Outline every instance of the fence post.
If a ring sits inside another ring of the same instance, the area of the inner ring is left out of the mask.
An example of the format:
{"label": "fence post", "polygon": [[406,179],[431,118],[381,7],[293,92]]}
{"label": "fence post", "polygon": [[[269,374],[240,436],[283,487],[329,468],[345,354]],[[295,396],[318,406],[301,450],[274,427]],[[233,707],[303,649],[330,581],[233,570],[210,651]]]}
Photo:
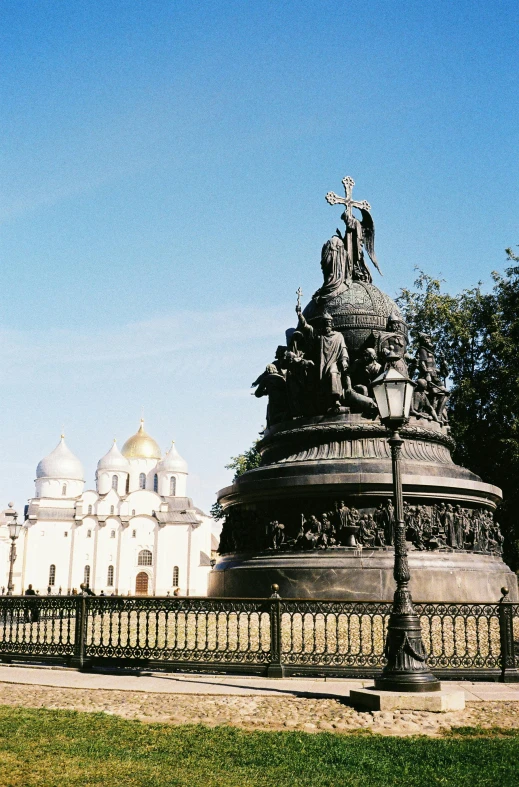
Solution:
{"label": "fence post", "polygon": [[86,643],[87,621],[87,604],[85,595],[77,596],[75,629],[74,656],[72,662],[78,669],[83,670],[86,666]]}
{"label": "fence post", "polygon": [[501,654],[501,671],[500,682],[519,682],[519,672],[516,662],[514,641],[513,618],[513,604],[505,600],[509,592],[508,588],[504,587],[500,589],[503,595],[499,602],[499,619]]}
{"label": "fence post", "polygon": [[270,598],[269,612],[270,616],[270,655],[271,659],[267,673],[268,677],[275,678],[283,678],[285,673],[282,660],[281,615],[281,598],[278,593],[279,587],[276,583],[271,586],[272,592]]}

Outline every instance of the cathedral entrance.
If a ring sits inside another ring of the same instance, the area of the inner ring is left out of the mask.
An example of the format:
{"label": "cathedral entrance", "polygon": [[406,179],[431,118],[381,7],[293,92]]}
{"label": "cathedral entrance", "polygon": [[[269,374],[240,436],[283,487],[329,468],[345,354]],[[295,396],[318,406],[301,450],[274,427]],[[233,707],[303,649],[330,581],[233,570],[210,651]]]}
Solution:
{"label": "cathedral entrance", "polygon": [[148,595],[148,586],[149,578],[147,573],[143,572],[139,572],[137,575],[136,580],[135,595]]}

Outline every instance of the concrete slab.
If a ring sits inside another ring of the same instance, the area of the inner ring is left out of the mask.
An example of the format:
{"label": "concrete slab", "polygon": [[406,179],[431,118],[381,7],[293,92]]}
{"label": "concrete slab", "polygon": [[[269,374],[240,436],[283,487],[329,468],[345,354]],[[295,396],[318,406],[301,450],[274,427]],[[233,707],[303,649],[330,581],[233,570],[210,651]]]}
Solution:
{"label": "concrete slab", "polygon": [[474,692],[475,697],[476,697],[475,701],[482,701],[486,702],[493,701],[514,701],[519,702],[519,695],[516,693],[508,693],[494,692],[490,691],[486,691]]}
{"label": "concrete slab", "polygon": [[351,688],[361,688],[371,681],[358,680],[334,682],[321,679],[274,679],[251,677],[190,674],[153,673],[141,674],[85,672],[43,668],[7,666],[0,666],[0,682],[47,686],[62,688],[114,690],[157,693],[213,695],[292,695],[320,697],[337,697],[348,699]]}
{"label": "concrete slab", "polygon": [[473,682],[471,683],[461,683],[458,685],[463,686],[464,690],[477,700],[482,701],[519,701],[519,684],[481,683]]}
{"label": "concrete slab", "polygon": [[[97,671],[81,673],[73,669],[49,666],[5,664],[0,666],[0,683],[13,683],[64,688],[112,690],[169,694],[208,695],[243,695],[329,697],[349,700],[351,692],[372,686],[373,681],[366,679],[328,678],[295,678],[273,679],[250,676],[217,675],[144,671],[138,673]],[[442,690],[449,692],[457,691],[463,693],[466,701],[519,701],[519,684],[507,684],[455,681],[442,683]]]}
{"label": "concrete slab", "polygon": [[378,690],[373,687],[369,687],[361,689],[352,689],[350,693],[350,702],[357,708],[365,708],[366,710],[381,711],[405,710],[416,711],[442,712],[462,710],[465,708],[465,693],[458,689],[445,689],[443,684],[441,691],[431,692],[398,692]]}

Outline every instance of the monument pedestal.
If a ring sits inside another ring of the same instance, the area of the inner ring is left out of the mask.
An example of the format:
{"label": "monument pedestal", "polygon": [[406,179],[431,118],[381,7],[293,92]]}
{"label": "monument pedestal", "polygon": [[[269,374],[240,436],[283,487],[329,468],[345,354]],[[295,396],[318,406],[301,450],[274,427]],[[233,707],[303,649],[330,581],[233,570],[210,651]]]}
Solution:
{"label": "monument pedestal", "polygon": [[[267,550],[259,553],[245,552],[221,556],[209,577],[209,595],[224,597],[263,597],[269,595],[272,583],[279,585],[279,594],[285,598],[333,598],[355,601],[392,601],[395,585],[393,574],[394,548],[359,549],[342,547],[328,549],[297,552]],[[410,589],[416,602],[449,602],[468,603],[497,602],[502,595],[501,587],[509,587],[509,601],[518,601],[517,577],[499,556],[452,551],[430,552],[411,549],[408,555],[411,577]]]}
{"label": "monument pedestal", "polygon": [[[233,485],[221,490],[218,496],[227,516],[220,544],[221,555],[209,577],[209,595],[229,597],[259,597],[268,595],[272,583],[278,584],[282,598],[336,598],[355,601],[392,601],[394,590],[394,547],[363,545],[366,525],[379,543],[391,534],[386,522],[381,525],[376,516],[392,497],[391,460],[386,431],[379,421],[356,414],[339,414],[279,424],[268,430],[258,446],[265,464],[240,476]],[[519,600],[517,578],[491,544],[486,512],[493,511],[501,498],[501,491],[453,462],[450,452],[452,441],[446,429],[438,424],[413,418],[402,431],[403,491],[406,504],[407,534],[412,596],[415,600],[475,603],[499,601],[502,586],[509,587],[511,601]],[[337,544],[316,535],[317,543],[298,537],[302,527],[328,527]],[[269,524],[274,521],[283,524],[283,538],[266,550]],[[450,547],[454,526],[462,516],[465,523],[454,532],[465,538],[464,549]],[[355,530],[358,547],[344,546]],[[341,519],[343,506],[348,512],[349,520],[344,527]]]}

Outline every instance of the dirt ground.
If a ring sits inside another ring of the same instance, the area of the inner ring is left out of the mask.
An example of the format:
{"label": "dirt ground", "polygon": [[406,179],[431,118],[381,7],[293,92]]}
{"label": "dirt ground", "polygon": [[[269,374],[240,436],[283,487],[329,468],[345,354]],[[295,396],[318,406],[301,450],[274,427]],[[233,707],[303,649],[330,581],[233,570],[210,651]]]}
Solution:
{"label": "dirt ground", "polygon": [[232,725],[248,729],[293,729],[314,732],[325,730],[343,733],[366,728],[385,735],[404,735],[421,734],[436,736],[454,727],[465,726],[498,727],[519,729],[519,701],[468,702],[464,711],[433,713],[420,711],[358,712],[341,700],[293,697],[188,695],[111,690],[64,688],[5,683],[0,683],[0,705],[73,710],[114,714],[129,719],[176,724]]}

